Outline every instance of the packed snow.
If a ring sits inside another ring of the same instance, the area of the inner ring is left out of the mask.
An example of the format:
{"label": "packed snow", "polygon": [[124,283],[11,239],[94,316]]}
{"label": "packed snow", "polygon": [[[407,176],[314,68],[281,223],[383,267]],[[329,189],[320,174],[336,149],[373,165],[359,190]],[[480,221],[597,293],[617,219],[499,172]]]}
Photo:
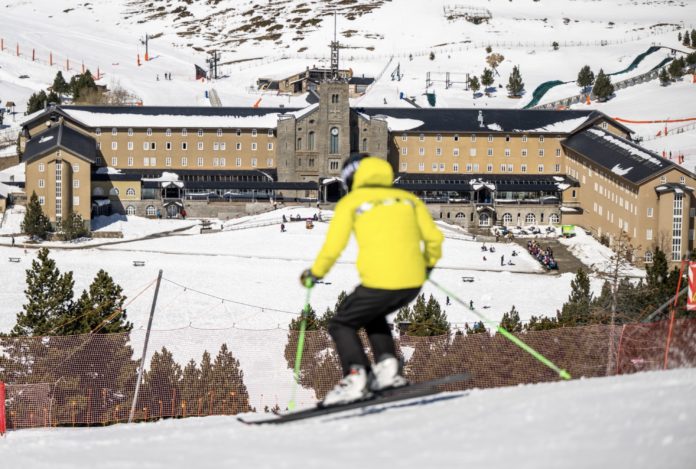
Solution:
{"label": "packed snow", "polygon": [[247,427],[232,417],[208,417],[96,428],[23,430],[9,433],[1,442],[3,463],[10,467],[29,467],[33,469],[90,468],[96,465],[105,468],[208,468],[231,467],[273,468],[288,467],[323,468],[383,467],[393,465],[408,469],[455,467],[584,469],[590,467],[610,467],[614,469],[681,469],[692,467],[696,416],[696,369],[681,369],[602,378],[450,393],[364,410],[351,411],[282,426]]}

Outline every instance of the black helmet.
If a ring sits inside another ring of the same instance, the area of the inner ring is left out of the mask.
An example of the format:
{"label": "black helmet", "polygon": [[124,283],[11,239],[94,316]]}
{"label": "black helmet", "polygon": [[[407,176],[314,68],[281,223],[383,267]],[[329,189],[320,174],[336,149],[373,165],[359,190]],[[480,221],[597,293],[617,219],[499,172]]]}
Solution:
{"label": "black helmet", "polygon": [[341,174],[341,178],[343,187],[346,192],[349,192],[352,188],[355,173],[362,159],[366,158],[369,155],[365,154],[357,154],[359,155],[354,155],[346,159],[343,164]]}

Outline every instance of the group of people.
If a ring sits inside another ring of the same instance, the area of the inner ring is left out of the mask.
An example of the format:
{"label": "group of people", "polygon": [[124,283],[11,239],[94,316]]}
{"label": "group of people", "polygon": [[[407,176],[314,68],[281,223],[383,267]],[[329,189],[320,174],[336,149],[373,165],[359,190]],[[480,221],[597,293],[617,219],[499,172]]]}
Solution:
{"label": "group of people", "polygon": [[[172,80],[172,74],[168,72],[165,72],[164,75],[164,79],[167,80]],[[158,73],[156,76],[156,81],[158,81],[160,80],[159,75]]]}
{"label": "group of people", "polygon": [[553,256],[553,252],[552,247],[548,246],[544,249],[538,244],[536,240],[528,240],[527,245],[528,252],[533,256],[549,270],[559,268]]}
{"label": "group of people", "polygon": [[314,227],[313,222],[322,221],[321,212],[317,212],[311,217],[305,219],[299,214],[295,216],[290,215],[289,220],[284,213],[282,216],[282,221],[280,227],[281,232],[287,232],[285,225],[288,221],[292,222],[305,220],[307,229],[311,229]]}

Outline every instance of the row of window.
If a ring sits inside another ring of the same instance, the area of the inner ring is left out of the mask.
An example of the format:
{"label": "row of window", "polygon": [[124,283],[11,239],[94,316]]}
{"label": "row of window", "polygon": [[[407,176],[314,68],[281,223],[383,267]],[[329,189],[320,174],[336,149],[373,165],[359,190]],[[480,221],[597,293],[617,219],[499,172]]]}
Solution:
{"label": "row of window", "polygon": [[[473,157],[477,156],[477,148],[469,148],[469,156]],[[423,147],[419,147],[418,152],[419,156],[425,156],[427,150]],[[453,148],[452,151],[453,156],[457,157],[460,156],[460,148]],[[408,147],[401,147],[401,156],[408,156]],[[438,147],[435,150],[435,156],[442,156],[443,152],[442,148]],[[494,148],[487,148],[487,156],[491,157],[494,156]],[[511,157],[511,149],[504,149],[504,157]],[[521,157],[528,157],[528,149],[521,149]],[[538,149],[538,156],[543,157],[545,156],[545,149]],[[555,151],[555,157],[561,157],[561,149],[557,148]]]}
{"label": "row of window", "polygon": [[[197,137],[204,137],[204,129],[197,129]],[[185,128],[181,128],[181,136],[187,136],[189,131]],[[216,136],[220,137],[223,136],[223,129],[219,128],[216,131]],[[258,129],[251,129],[251,136],[255,138],[258,134]],[[118,128],[111,128],[111,135],[114,136],[118,135]],[[133,136],[134,132],[133,128],[127,128],[127,136]],[[268,129],[267,132],[268,137],[274,137],[274,129]],[[164,131],[166,136],[172,136],[172,129],[168,128]],[[146,135],[151,136],[153,132],[152,128],[146,128]],[[96,136],[100,136],[102,132],[101,128],[96,128],[95,131]],[[242,136],[242,129],[236,129],[234,133],[238,136]]]}
{"label": "row of window", "polygon": [[[72,201],[72,205],[75,206],[79,206],[80,204],[80,196],[73,196]],[[44,206],[46,201],[45,196],[38,196],[39,205]],[[61,204],[57,203],[60,201],[62,202],[62,199],[56,199],[56,213],[58,214],[60,209],[62,209]]]}
{"label": "row of window", "polygon": [[[447,172],[447,165],[444,163],[432,163],[431,168],[432,172]],[[499,169],[501,173],[514,173],[515,171],[514,164],[500,164]],[[478,173],[480,168],[479,164],[466,164],[464,167],[466,173]],[[452,163],[452,172],[456,173],[460,171],[460,163]],[[401,162],[400,171],[404,172],[408,171],[408,162]],[[520,173],[528,173],[528,167],[526,164],[522,164],[520,167]],[[486,172],[492,173],[494,168],[494,164],[486,164]],[[539,164],[537,168],[538,173],[544,173],[545,168],[543,164]],[[425,171],[425,163],[421,162],[418,165],[418,171]],[[560,173],[560,164],[555,164],[554,169],[554,173]]]}
{"label": "row of window", "polygon": [[[95,187],[92,192],[92,196],[104,196],[106,191],[101,187]],[[119,196],[120,192],[118,188],[114,187],[109,189],[109,196]],[[126,192],[126,196],[131,197],[136,197],[136,189],[132,188],[127,188]]]}
{"label": "row of window", "polygon": [[[444,140],[442,134],[436,134],[435,140],[439,142]],[[401,137],[401,141],[408,141],[409,134],[403,133]],[[471,142],[477,142],[477,134],[471,134],[470,137]],[[425,141],[425,134],[422,133],[418,135],[418,141]],[[494,142],[494,135],[489,134],[487,137],[487,142]],[[452,136],[452,140],[456,142],[460,141],[460,136],[456,134]],[[544,135],[538,135],[538,142],[543,143],[545,139]],[[522,142],[528,142],[528,135],[521,135]],[[504,138],[507,143],[511,140],[511,135],[505,135]]]}
{"label": "row of window", "polygon": [[[145,141],[142,146],[144,151],[157,151],[157,143]],[[226,151],[226,142],[213,142],[213,151]],[[118,142],[112,140],[111,145],[111,150],[118,150]],[[188,142],[181,142],[180,146],[181,150],[186,151],[188,148]],[[251,142],[251,151],[257,151],[258,147],[257,142]],[[242,142],[236,142],[235,149],[239,151],[243,149]],[[134,149],[134,142],[127,142],[127,149],[131,151]],[[165,150],[172,150],[172,142],[165,142]],[[204,142],[197,142],[197,150],[204,150]],[[272,151],[274,147],[274,143],[270,142],[267,145],[267,150]],[[97,149],[101,150],[102,148],[101,142],[96,142]]]}
{"label": "row of window", "polygon": [[[629,199],[616,194],[612,191],[608,190],[602,185],[595,182],[594,185],[594,190],[607,199],[633,214],[637,216],[637,205],[629,201]],[[648,207],[648,217],[652,217],[652,207]]]}
{"label": "row of window", "polygon": [[[492,218],[489,213],[484,212],[479,214],[479,226],[484,227],[491,226],[492,222]],[[536,224],[537,216],[533,213],[528,213],[524,218],[525,225],[532,225]],[[513,219],[512,214],[506,212],[502,217],[502,223],[506,226],[512,225]],[[560,215],[554,213],[549,216],[549,224],[560,224]],[[465,218],[464,213],[460,212],[454,218]],[[543,223],[543,213],[541,216],[541,223]],[[471,221],[473,221],[473,211],[471,217]],[[519,215],[518,217],[518,224],[519,222]]]}
{"label": "row of window", "polygon": [[[38,166],[38,171],[41,172],[45,172],[45,164],[43,163],[39,163]],[[79,164],[73,164],[72,169],[74,173],[75,173],[79,172],[80,168]]]}
{"label": "row of window", "polygon": [[[212,166],[217,167],[223,167],[227,166],[227,157],[214,157],[212,160]],[[142,159],[144,167],[157,167],[157,157],[143,157]],[[197,157],[195,160],[195,165],[201,167],[205,166],[205,157]],[[186,167],[189,165],[189,157],[180,157],[180,167]],[[173,157],[164,157],[164,163],[165,167],[171,167],[173,163]],[[243,164],[243,158],[238,157],[234,159],[234,166],[241,167]],[[130,167],[134,166],[135,157],[127,157],[127,166]],[[111,157],[111,166],[116,167],[118,166],[118,157]],[[251,158],[250,163],[252,167],[258,167],[258,158]],[[274,162],[273,158],[266,158],[266,167],[272,167]],[[97,164],[102,164],[101,158],[97,158]]]}

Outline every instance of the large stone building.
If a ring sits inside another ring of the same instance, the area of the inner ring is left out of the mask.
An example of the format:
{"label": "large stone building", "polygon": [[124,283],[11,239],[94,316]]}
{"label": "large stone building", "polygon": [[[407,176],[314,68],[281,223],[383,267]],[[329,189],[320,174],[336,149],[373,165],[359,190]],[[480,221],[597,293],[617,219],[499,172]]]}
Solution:
{"label": "large stone building", "polygon": [[55,223],[74,210],[88,220],[94,216],[114,212],[146,216],[177,215],[183,207],[193,216],[226,216],[246,210],[255,201],[335,202],[341,195],[340,172],[342,161],[353,153],[366,153],[389,160],[397,175],[395,184],[424,198],[435,217],[469,227],[574,223],[600,236],[614,237],[624,230],[639,248],[636,258],[650,261],[654,247],[662,247],[675,262],[692,249],[695,175],[630,141],[630,129],[597,111],[485,109],[354,108],[349,105],[349,84],[340,79],[323,81],[319,87],[320,101],[302,109],[268,108],[112,107],[54,106],[24,119],[20,145],[26,165],[26,194],[36,192],[49,218]]}

